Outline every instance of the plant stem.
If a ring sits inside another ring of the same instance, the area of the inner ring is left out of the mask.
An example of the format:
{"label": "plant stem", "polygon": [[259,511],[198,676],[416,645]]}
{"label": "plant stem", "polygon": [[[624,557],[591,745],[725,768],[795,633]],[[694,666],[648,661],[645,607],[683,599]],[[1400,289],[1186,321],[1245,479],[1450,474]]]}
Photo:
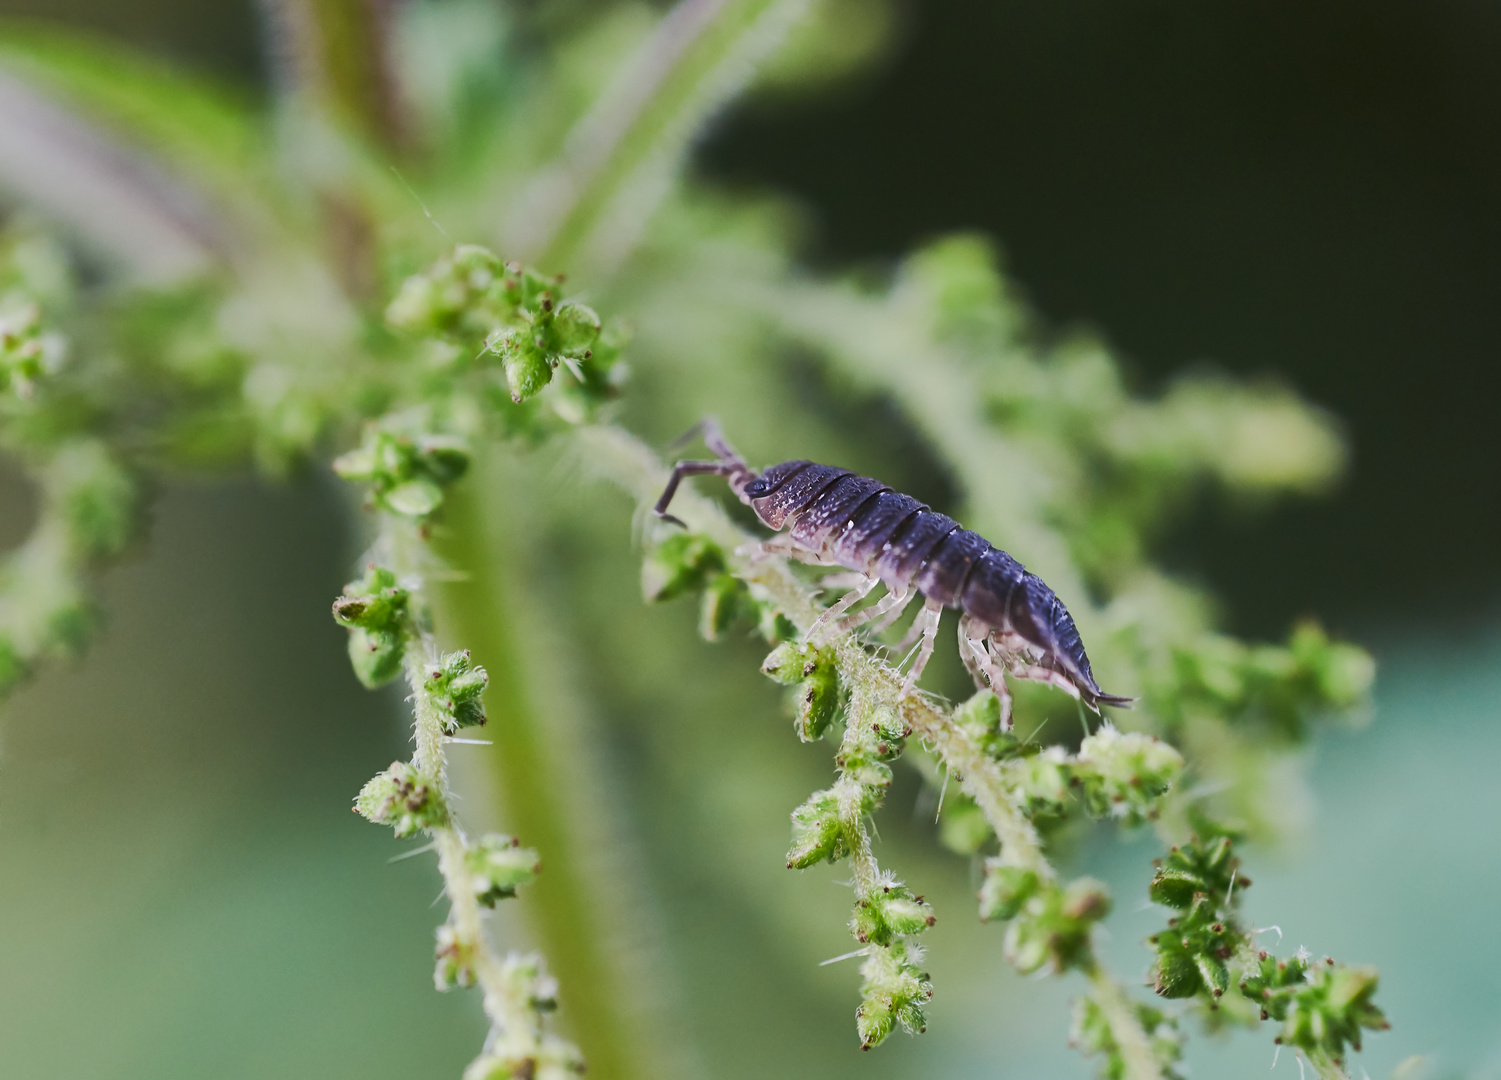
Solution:
{"label": "plant stem", "polygon": [[440,620],[451,637],[464,642],[490,675],[487,704],[491,719],[486,731],[495,743],[486,760],[499,782],[499,799],[507,827],[542,854],[544,871],[525,893],[526,908],[552,972],[558,977],[564,1018],[588,1061],[592,1077],[621,1080],[647,1075],[621,1005],[629,1004],[611,960],[599,914],[591,900],[567,794],[578,780],[554,751],[544,719],[538,714],[518,643],[517,609],[506,574],[508,538],[495,525],[497,515],[485,513],[494,490],[480,457],[471,480],[451,491],[445,514],[452,533],[441,546],[446,559],[467,571],[468,580],[443,587],[438,607]]}
{"label": "plant stem", "polygon": [[1160,1080],[1161,1072],[1150,1045],[1148,1037],[1134,1013],[1130,1000],[1120,985],[1103,966],[1096,962],[1089,967],[1087,974],[1094,993],[1094,1000],[1106,1018],[1125,1065],[1125,1080]]}
{"label": "plant stem", "polygon": [[[544,266],[577,268],[591,256],[599,257],[599,232],[615,229],[623,234],[612,239],[610,256],[619,259],[644,224],[658,198],[670,187],[678,159],[706,118],[743,88],[808,5],[808,0],[680,0],[571,136],[561,161],[539,179],[515,224],[513,242]],[[619,213],[619,202],[632,201],[629,213]]]}
{"label": "plant stem", "polygon": [[[439,867],[451,907],[450,920],[459,940],[475,944],[471,963],[477,984],[482,990],[484,1012],[497,1028],[518,1040],[528,1041],[534,1054],[540,1045],[540,1033],[533,1010],[516,995],[513,983],[505,978],[500,963],[485,933],[476,884],[466,861],[464,837],[451,817],[448,823],[430,829],[439,857]],[[426,671],[438,658],[438,651],[430,635],[422,635],[421,648],[409,649],[403,665],[412,694],[416,750],[414,764],[419,772],[436,778],[445,806],[449,801],[442,721],[426,687]]]}

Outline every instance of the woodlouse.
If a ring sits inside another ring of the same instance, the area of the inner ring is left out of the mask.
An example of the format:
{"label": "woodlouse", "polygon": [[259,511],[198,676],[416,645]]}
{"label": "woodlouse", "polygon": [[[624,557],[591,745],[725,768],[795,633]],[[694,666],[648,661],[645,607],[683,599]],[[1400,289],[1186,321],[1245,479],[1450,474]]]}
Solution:
{"label": "woodlouse", "polygon": [[[758,546],[755,554],[788,556],[817,565],[841,566],[856,573],[852,590],[825,611],[806,636],[810,640],[831,620],[847,631],[879,618],[878,630],[894,622],[915,596],[925,601],[901,650],[922,643],[902,691],[909,694],[932,653],[943,607],[959,609],[959,652],[978,687],[989,686],[1003,701],[1003,715],[1009,725],[1010,699],[1004,675],[1055,685],[1096,709],[1101,705],[1128,706],[1133,699],[1105,693],[1098,685],[1073,618],[1052,590],[1007,553],[917,500],[849,470],[801,460],[781,462],[757,474],[731,446],[714,423],[707,420],[693,430],[717,456],[717,461],[678,461],[653,512],[660,518],[683,525],[666,511],[684,476],[710,474],[724,476],[736,496],[769,528],[787,533]],[[862,611],[845,614],[881,583],[888,595]]]}

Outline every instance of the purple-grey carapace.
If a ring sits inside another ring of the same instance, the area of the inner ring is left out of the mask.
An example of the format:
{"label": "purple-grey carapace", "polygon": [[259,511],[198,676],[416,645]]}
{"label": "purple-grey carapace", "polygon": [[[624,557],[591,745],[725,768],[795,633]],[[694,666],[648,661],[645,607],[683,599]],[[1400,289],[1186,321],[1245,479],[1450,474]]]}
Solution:
{"label": "purple-grey carapace", "polygon": [[[1098,685],[1074,620],[1054,591],[1011,556],[947,516],[874,480],[844,469],[801,460],[781,462],[757,474],[733,448],[711,420],[695,429],[717,457],[715,461],[679,461],[654,511],[658,517],[682,525],[666,511],[683,477],[704,474],[723,475],[734,492],[770,529],[787,532],[757,547],[757,555],[786,555],[812,564],[844,567],[858,575],[853,589],[823,613],[806,635],[810,640],[831,620],[847,631],[879,617],[878,631],[894,622],[914,597],[923,596],[924,604],[899,652],[922,642],[902,693],[910,692],[932,653],[942,608],[958,608],[960,654],[979,687],[989,686],[1009,706],[1004,674],[1057,686],[1096,709],[1101,705],[1128,706],[1133,699],[1104,693]],[[885,584],[887,595],[854,615],[844,614],[879,585]]]}

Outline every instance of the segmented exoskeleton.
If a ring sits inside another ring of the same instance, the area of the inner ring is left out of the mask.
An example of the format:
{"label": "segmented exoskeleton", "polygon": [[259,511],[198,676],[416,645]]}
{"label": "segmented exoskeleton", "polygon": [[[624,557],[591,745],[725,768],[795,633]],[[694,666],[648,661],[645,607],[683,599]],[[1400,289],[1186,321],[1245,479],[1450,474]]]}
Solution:
{"label": "segmented exoskeleton", "polygon": [[[1013,558],[948,517],[876,481],[845,469],[796,460],[774,465],[759,473],[751,469],[710,420],[696,428],[718,460],[678,462],[653,512],[660,518],[683,525],[666,511],[683,477],[708,473],[725,477],[736,496],[771,529],[788,532],[756,547],[753,556],[784,555],[815,564],[845,567],[858,575],[853,589],[826,610],[805,636],[811,641],[830,621],[847,631],[880,617],[878,630],[895,621],[915,596],[922,596],[925,603],[900,651],[922,642],[901,693],[910,693],[932,653],[943,607],[959,609],[959,652],[979,688],[989,687],[1001,698],[1008,725],[1010,695],[1003,675],[1052,684],[1096,708],[1103,704],[1127,706],[1133,699],[1106,694],[1097,684],[1074,620],[1050,588]],[[844,614],[882,582],[889,592],[880,601],[853,615]]]}

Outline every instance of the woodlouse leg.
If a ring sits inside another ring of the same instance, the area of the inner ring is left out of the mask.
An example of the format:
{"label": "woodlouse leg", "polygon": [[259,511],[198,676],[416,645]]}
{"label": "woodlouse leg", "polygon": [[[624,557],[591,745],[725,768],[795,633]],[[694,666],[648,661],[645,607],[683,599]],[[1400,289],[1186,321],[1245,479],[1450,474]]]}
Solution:
{"label": "woodlouse leg", "polygon": [[752,563],[775,557],[787,557],[811,565],[838,565],[830,562],[818,553],[796,544],[790,536],[783,534],[758,543],[742,545],[734,553]]}
{"label": "woodlouse leg", "polygon": [[732,466],[722,462],[681,461],[674,466],[667,485],[652,511],[657,517],[670,523],[686,528],[686,524],[680,519],[666,512],[682,480],[685,476],[712,474],[724,476],[733,471]]}
{"label": "woodlouse leg", "polygon": [[899,590],[892,591],[871,607],[846,618],[840,623],[840,630],[844,632],[853,631],[873,619],[887,617],[871,632],[876,635],[889,624],[899,618],[902,612],[915,596],[916,592],[905,587]]}
{"label": "woodlouse leg", "polygon": [[1010,666],[1011,672],[1015,677],[1053,686],[1063,691],[1076,699],[1081,699],[1081,694],[1077,686],[1063,674],[1049,668],[1017,662]]}
{"label": "woodlouse leg", "polygon": [[899,697],[905,697],[911,694],[933,652],[940,620],[942,606],[928,599],[914,623],[914,627],[921,635],[921,642],[917,656],[900,692]]}
{"label": "woodlouse leg", "polygon": [[990,651],[989,644],[990,631],[988,627],[984,628],[980,637],[973,636],[976,628],[970,616],[963,615],[959,624],[959,649],[961,657],[979,689],[991,689],[1000,702],[1000,722],[1002,731],[1010,731],[1012,727],[1012,697],[1005,680],[1003,668]]}
{"label": "woodlouse leg", "polygon": [[958,634],[961,657],[975,682],[978,689],[994,688],[998,685],[1004,686],[1004,672],[989,651],[987,643],[991,630],[965,614],[959,618]]}
{"label": "woodlouse leg", "polygon": [[831,620],[838,619],[852,606],[868,595],[879,581],[876,577],[861,578],[861,582],[843,597],[820,614],[804,636],[804,640],[811,641],[824,627]]}

